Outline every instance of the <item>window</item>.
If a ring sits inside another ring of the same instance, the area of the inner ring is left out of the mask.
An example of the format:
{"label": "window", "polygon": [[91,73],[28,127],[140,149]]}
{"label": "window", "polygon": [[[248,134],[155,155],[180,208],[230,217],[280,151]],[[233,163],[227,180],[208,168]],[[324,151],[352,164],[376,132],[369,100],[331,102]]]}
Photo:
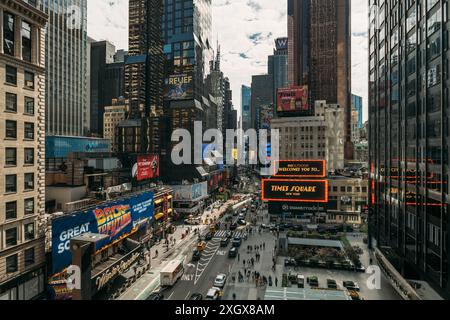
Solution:
{"label": "window", "polygon": [[17,176],[15,175],[6,175],[5,178],[5,192],[8,193],[16,193],[17,191]]}
{"label": "window", "polygon": [[26,71],[25,72],[25,88],[34,90],[34,74],[30,72]]}
{"label": "window", "polygon": [[34,190],[34,173],[26,173],[24,176],[24,189],[25,191],[29,191]]}
{"label": "window", "polygon": [[6,247],[14,246],[17,245],[17,228],[12,228],[5,231],[5,239]]}
{"label": "window", "polygon": [[9,111],[13,112],[17,112],[17,95],[15,94],[10,93],[6,93],[5,100],[6,110]]}
{"label": "window", "polygon": [[34,204],[34,198],[29,198],[31,199],[25,199],[24,204],[25,215],[33,215],[35,213]]}
{"label": "window", "polygon": [[26,249],[24,253],[25,267],[27,267],[33,265],[35,262],[35,252],[34,247],[32,248]]}
{"label": "window", "polygon": [[27,139],[34,140],[34,123],[30,123],[26,122],[25,124],[24,131],[24,138]]}
{"label": "window", "polygon": [[25,148],[24,151],[24,164],[27,165],[34,165],[34,149],[32,148]]}
{"label": "window", "polygon": [[35,236],[35,228],[34,223],[30,223],[25,225],[25,235],[24,233],[25,239],[26,241],[33,240],[34,240]]}
{"label": "window", "polygon": [[6,130],[5,134],[6,138],[15,139],[17,138],[17,125],[16,121],[8,120],[6,120]]}
{"label": "window", "polygon": [[17,85],[17,68],[10,66],[6,65],[6,79],[5,79],[7,84],[16,85]]}
{"label": "window", "polygon": [[14,56],[15,52],[14,53],[15,45],[14,47],[15,41],[15,16],[8,12],[4,12],[3,21],[3,50],[5,54],[9,55]]}
{"label": "window", "polygon": [[32,58],[32,51],[31,30],[31,24],[25,21],[22,21],[21,33],[22,41],[22,59],[26,61],[31,62]]}
{"label": "window", "polygon": [[9,273],[13,273],[18,271],[18,255],[16,254],[6,258],[6,272]]}
{"label": "window", "polygon": [[7,202],[5,206],[5,214],[6,220],[16,219],[17,217],[17,202],[13,201],[15,202]]}
{"label": "window", "polygon": [[25,97],[24,100],[24,113],[30,115],[34,115],[34,98],[29,97]]}
{"label": "window", "polygon": [[17,152],[16,148],[5,148],[5,165],[8,166],[16,166],[17,164]]}

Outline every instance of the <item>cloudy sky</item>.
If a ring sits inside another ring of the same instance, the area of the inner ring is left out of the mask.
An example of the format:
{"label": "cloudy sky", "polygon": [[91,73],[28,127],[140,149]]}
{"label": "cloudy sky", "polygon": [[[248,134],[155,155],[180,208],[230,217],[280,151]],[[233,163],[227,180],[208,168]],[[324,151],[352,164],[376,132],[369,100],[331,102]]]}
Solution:
{"label": "cloudy sky", "polygon": [[[230,79],[233,91],[233,100],[235,108],[240,109],[240,89],[242,84],[251,85],[251,75],[267,73],[267,56],[272,54],[274,46],[274,38],[287,36],[287,0],[213,0],[213,35],[215,44],[217,37],[220,43],[222,54],[222,70]],[[128,0],[88,0],[88,35],[97,40],[110,40],[119,49],[127,49],[128,43]],[[367,0],[351,0],[352,8],[352,92],[364,97],[365,114],[363,119],[367,119],[367,59]]]}

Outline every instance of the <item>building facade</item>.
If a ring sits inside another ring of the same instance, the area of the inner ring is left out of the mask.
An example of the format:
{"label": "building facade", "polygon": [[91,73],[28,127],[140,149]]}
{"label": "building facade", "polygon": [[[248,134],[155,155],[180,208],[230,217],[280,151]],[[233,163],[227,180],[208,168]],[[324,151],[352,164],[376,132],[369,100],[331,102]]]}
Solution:
{"label": "building facade", "polygon": [[271,107],[273,108],[274,102],[274,98],[273,94],[274,90],[273,79],[273,74],[265,74],[263,75],[255,75],[252,77],[251,94],[251,110],[252,124],[251,128],[257,128],[258,124],[259,113],[262,108]]}
{"label": "building facade", "polygon": [[246,86],[242,84],[241,91],[241,119],[242,126],[241,126],[244,131],[246,131],[251,128],[252,128],[251,117],[251,87]]}
{"label": "building facade", "polygon": [[[269,65],[273,69],[268,73],[273,75],[273,86],[274,96],[273,100],[275,104],[277,100],[277,90],[280,88],[285,88],[289,86],[288,77],[288,38],[277,38],[275,41],[275,47],[273,55],[269,57]],[[274,108],[274,112],[277,110]]]}
{"label": "building facade", "polygon": [[43,294],[45,287],[45,237],[41,232],[39,220],[45,212],[45,121],[45,51],[45,26],[49,17],[29,1],[1,1],[0,6],[0,78],[2,83],[0,90],[0,185],[0,300],[27,300],[39,298]]}
{"label": "building facade", "polygon": [[449,188],[448,118],[449,94],[449,73],[448,69],[450,54],[448,50],[449,8],[447,1],[375,1],[370,1],[369,103],[370,221],[371,244],[381,249],[389,260],[406,279],[419,279],[426,280],[447,299],[450,295],[449,278],[449,209],[448,204]]}
{"label": "building facade", "polygon": [[128,102],[124,99],[114,99],[111,106],[107,106],[104,108],[103,121],[103,138],[111,141],[111,152],[118,152],[118,147],[117,143],[118,135],[117,128],[121,122],[123,122],[127,117],[129,111],[129,107]]}
{"label": "building facade", "polygon": [[74,0],[70,1],[56,0],[43,1],[38,0],[41,9],[50,17],[46,30],[46,91],[46,135],[59,135],[82,136],[87,134],[89,126],[87,98],[88,94],[87,87],[88,80],[87,75],[87,0]]}
{"label": "building facade", "polygon": [[358,117],[357,116],[358,120],[357,121],[358,127],[360,130],[363,126],[363,101],[362,97],[352,94],[352,108],[356,109]]}

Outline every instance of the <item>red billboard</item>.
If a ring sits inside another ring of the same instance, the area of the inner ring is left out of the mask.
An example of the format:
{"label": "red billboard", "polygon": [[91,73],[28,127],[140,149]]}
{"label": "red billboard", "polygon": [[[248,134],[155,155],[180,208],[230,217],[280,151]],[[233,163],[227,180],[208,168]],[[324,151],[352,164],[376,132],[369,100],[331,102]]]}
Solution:
{"label": "red billboard", "polygon": [[141,181],[149,179],[153,179],[159,177],[159,156],[155,155],[141,155],[137,157],[137,170],[136,177],[137,181]]}
{"label": "red billboard", "polygon": [[281,88],[277,90],[277,112],[302,112],[309,111],[308,96],[308,86],[293,86],[289,88]]}

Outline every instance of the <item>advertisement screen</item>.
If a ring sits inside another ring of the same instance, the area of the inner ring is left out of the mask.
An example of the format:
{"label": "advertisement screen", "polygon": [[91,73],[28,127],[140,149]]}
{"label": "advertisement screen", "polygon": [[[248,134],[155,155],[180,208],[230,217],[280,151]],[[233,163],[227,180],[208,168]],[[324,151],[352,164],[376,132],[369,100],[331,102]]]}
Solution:
{"label": "advertisement screen", "polygon": [[262,198],[264,201],[283,202],[307,202],[328,203],[328,181],[322,180],[292,180],[270,179],[264,179],[262,182]]}
{"label": "advertisement screen", "polygon": [[174,191],[174,200],[177,201],[195,201],[203,198],[207,196],[208,192],[207,187],[207,182],[202,182],[202,183],[190,185],[186,185],[172,186],[171,187]]}
{"label": "advertisement screen", "polygon": [[281,160],[275,162],[275,176],[286,177],[291,177],[324,178],[326,175],[326,160]]}
{"label": "advertisement screen", "polygon": [[193,98],[193,73],[187,73],[183,74],[171,75],[165,79],[164,92],[164,98],[167,100],[180,100],[189,99]]}
{"label": "advertisement screen", "polygon": [[321,203],[314,204],[310,203],[311,204],[292,203],[270,202],[268,206],[269,214],[274,215],[293,215],[306,214],[311,213],[326,212],[327,209],[325,204]]}
{"label": "advertisement screen", "polygon": [[132,233],[144,226],[153,218],[154,209],[153,192],[148,192],[137,196],[119,201],[109,202],[103,205],[100,205],[85,211],[78,212],[59,218],[53,220],[52,225],[52,247],[53,273],[60,272],[71,264],[70,239],[86,233],[102,234],[110,236],[107,240],[100,243],[96,250],[98,250],[114,241],[119,239]]}
{"label": "advertisement screen", "polygon": [[159,177],[159,156],[155,155],[142,155],[137,157],[137,170],[136,177],[137,181],[141,181],[150,179],[154,179],[158,177]]}
{"label": "advertisement screen", "polygon": [[273,107],[272,107],[268,106],[270,107],[265,107],[260,109],[259,126],[260,129],[270,130],[271,126],[272,119],[274,118],[274,114]]}
{"label": "advertisement screen", "polygon": [[282,88],[278,89],[277,94],[277,112],[283,113],[288,112],[304,112],[310,110],[308,102],[308,86],[302,86],[300,87]]}

